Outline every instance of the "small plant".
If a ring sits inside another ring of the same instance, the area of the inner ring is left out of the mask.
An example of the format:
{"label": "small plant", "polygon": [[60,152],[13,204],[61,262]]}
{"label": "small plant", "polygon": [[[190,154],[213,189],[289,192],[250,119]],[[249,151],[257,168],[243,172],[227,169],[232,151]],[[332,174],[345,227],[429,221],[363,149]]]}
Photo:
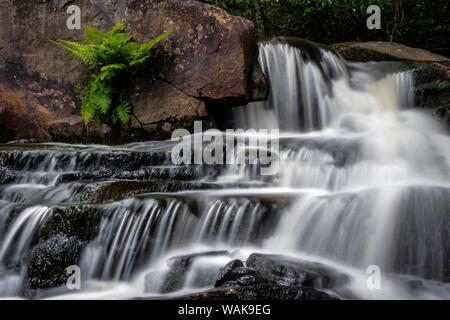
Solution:
{"label": "small plant", "polygon": [[149,52],[153,46],[174,31],[164,33],[147,43],[142,44],[132,41],[134,35],[128,35],[125,31],[124,23],[120,23],[114,27],[107,33],[93,27],[87,27],[85,33],[85,39],[83,43],[59,40],[51,42],[70,52],[74,56],[82,61],[92,73],[92,78],[86,87],[76,86],[76,90],[82,102],[81,111],[82,116],[86,122],[93,119],[98,123],[110,119],[114,125],[119,121],[126,124],[130,119],[132,108],[129,101],[129,91],[130,77],[136,72],[136,67],[140,65],[150,57]]}

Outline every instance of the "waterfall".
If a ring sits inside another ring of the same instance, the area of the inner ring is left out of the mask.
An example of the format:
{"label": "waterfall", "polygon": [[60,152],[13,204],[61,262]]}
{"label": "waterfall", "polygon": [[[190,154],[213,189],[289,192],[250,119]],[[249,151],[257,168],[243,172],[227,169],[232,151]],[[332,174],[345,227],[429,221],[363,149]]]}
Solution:
{"label": "waterfall", "polygon": [[[179,293],[212,288],[219,269],[232,259],[246,259],[251,252],[277,253],[322,262],[350,276],[350,283],[335,290],[335,294],[343,298],[448,298],[450,293],[450,158],[448,130],[442,124],[414,106],[414,76],[399,63],[351,63],[324,48],[290,39],[260,44],[260,65],[270,81],[271,92],[268,100],[234,108],[234,118],[237,128],[280,129],[280,169],[276,175],[261,179],[251,165],[231,165],[225,166],[191,165],[174,166],[170,160],[171,141],[136,143],[113,147],[90,145],[43,144],[13,151],[0,146],[0,164],[16,172],[13,182],[0,186],[0,296],[19,296],[23,293],[31,260],[36,251],[57,235],[79,239],[81,250],[78,262],[86,289],[67,297],[108,297],[117,290],[118,297],[133,297],[150,293],[158,296],[165,293],[160,281],[172,275],[167,263],[176,255],[207,253],[194,261],[182,283],[175,286]],[[367,279],[366,268],[377,265],[383,274],[383,290],[371,292],[364,287]],[[127,190],[124,198],[116,200],[113,187],[122,183],[137,183],[137,191]],[[103,197],[92,197],[103,190]]]}

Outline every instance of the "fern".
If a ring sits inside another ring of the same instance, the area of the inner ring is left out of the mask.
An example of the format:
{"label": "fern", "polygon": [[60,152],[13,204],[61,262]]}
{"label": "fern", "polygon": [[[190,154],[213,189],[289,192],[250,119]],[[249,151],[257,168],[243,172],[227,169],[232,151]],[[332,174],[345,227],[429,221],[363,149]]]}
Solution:
{"label": "fern", "polygon": [[150,56],[149,52],[156,44],[174,31],[165,32],[147,43],[141,44],[132,41],[134,35],[127,35],[123,22],[112,28],[109,32],[105,33],[94,27],[86,27],[83,43],[62,40],[50,41],[67,51],[80,60],[92,73],[92,79],[86,87],[76,86],[76,91],[82,102],[81,113],[86,122],[93,119],[99,123],[105,116],[110,118],[113,124],[118,122],[127,123],[130,119],[132,108],[126,91],[122,80],[135,73],[135,68],[146,61]]}
{"label": "fern", "polygon": [[122,102],[116,109],[116,115],[117,119],[118,119],[124,123],[128,122],[130,118],[131,111],[131,107],[129,103],[127,102]]}

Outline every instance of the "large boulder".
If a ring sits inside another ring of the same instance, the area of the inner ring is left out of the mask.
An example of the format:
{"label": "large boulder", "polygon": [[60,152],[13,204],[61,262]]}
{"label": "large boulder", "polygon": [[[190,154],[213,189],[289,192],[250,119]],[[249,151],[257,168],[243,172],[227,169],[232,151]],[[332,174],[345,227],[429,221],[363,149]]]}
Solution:
{"label": "large boulder", "polygon": [[[224,105],[244,104],[252,100],[258,100],[267,98],[267,81],[257,65],[258,52],[253,24],[243,18],[231,16],[224,11],[193,0],[119,0],[30,1],[0,0],[0,5],[5,9],[0,14],[0,124],[13,131],[14,139],[68,140],[72,137],[91,136],[103,137],[114,134],[111,130],[91,124],[87,125],[78,120],[80,104],[73,89],[74,84],[87,82],[89,76],[82,64],[68,53],[47,41],[59,39],[82,41],[85,27],[89,25],[106,31],[125,18],[128,33],[135,34],[136,42],[148,41],[165,31],[174,30],[172,34],[161,42],[154,51],[152,62],[142,68],[137,77],[132,100],[135,107],[133,120],[125,133],[129,134],[131,139],[146,138],[161,130],[168,132],[189,120],[211,118],[208,109],[220,108]],[[66,11],[73,3],[81,8],[81,29],[68,30],[66,23],[71,14]],[[159,74],[159,80],[153,78]]]}
{"label": "large boulder", "polygon": [[61,235],[56,235],[46,241],[41,243],[33,250],[28,270],[28,277],[32,288],[46,288],[58,286],[66,282],[68,276],[65,272],[67,267],[77,264],[81,246],[81,242],[75,237],[68,238]]}
{"label": "large boulder", "polygon": [[337,298],[322,291],[306,287],[289,286],[270,284],[256,284],[258,285],[240,286],[234,287],[213,289],[205,292],[191,294],[186,296],[178,297],[175,299],[208,301],[223,300],[245,301],[254,300],[274,301],[283,300],[298,300],[305,301],[328,300],[337,300]]}
{"label": "large boulder", "polygon": [[281,255],[271,255],[256,253],[252,253],[246,261],[246,266],[252,268],[256,271],[269,283],[285,286],[295,286],[310,287],[318,289],[328,289],[338,287],[343,285],[350,281],[348,276],[332,268],[319,263],[299,259]]}
{"label": "large boulder", "polygon": [[423,49],[410,47],[394,42],[387,42],[377,41],[375,42],[354,42],[340,43],[331,45],[331,48],[341,54],[345,58],[349,60],[361,62],[374,61],[405,61],[441,63],[450,62],[449,58],[439,55]]}

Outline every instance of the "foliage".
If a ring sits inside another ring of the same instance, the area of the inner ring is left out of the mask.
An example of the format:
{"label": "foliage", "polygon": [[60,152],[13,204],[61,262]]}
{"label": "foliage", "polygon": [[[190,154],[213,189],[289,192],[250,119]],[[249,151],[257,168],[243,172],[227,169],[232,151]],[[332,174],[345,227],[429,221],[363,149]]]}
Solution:
{"label": "foliage", "polygon": [[152,47],[173,31],[164,33],[147,43],[142,44],[132,41],[134,35],[128,35],[125,31],[124,23],[120,23],[114,27],[107,33],[92,27],[87,27],[85,33],[85,39],[83,43],[62,40],[50,41],[64,49],[83,62],[92,74],[90,82],[86,87],[76,86],[76,90],[82,100],[81,113],[86,122],[92,119],[99,122],[111,119],[114,125],[119,121],[125,123],[129,121],[132,108],[129,102],[129,78],[136,72],[136,67],[140,65],[150,57],[149,52]]}
{"label": "foliage", "polygon": [[[395,41],[411,46],[421,47],[445,53],[449,51],[448,35],[450,30],[448,15],[450,3],[446,0],[202,0],[226,10],[231,14],[242,16],[257,23],[257,11],[254,3],[258,3],[261,8],[263,17],[265,34],[260,34],[260,38],[267,38],[279,35],[296,36],[327,44],[340,42],[355,41]],[[369,16],[366,12],[368,5],[377,5],[381,8],[382,30],[367,30],[366,25],[366,20]]]}

